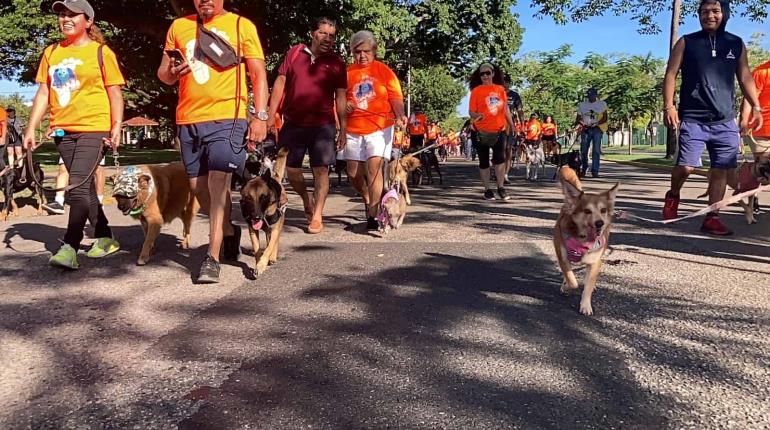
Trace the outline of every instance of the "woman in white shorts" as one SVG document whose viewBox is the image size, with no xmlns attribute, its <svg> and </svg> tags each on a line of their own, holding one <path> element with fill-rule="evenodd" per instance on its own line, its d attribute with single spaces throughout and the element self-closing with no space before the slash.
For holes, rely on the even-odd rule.
<svg viewBox="0 0 770 430">
<path fill-rule="evenodd" d="M 364 200 L 367 219 L 367 229 L 378 229 L 376 216 L 379 209 L 379 202 L 384 191 L 384 163 L 391 158 L 394 124 L 405 127 L 407 119 L 404 113 L 403 93 L 398 78 L 388 66 L 376 60 L 377 42 L 372 33 L 368 31 L 359 31 L 351 37 L 350 47 L 355 63 L 348 67 L 347 78 L 348 82 L 347 95 L 347 137 L 344 149 L 344 156 L 347 161 L 347 169 L 351 182 Z"/>
</svg>

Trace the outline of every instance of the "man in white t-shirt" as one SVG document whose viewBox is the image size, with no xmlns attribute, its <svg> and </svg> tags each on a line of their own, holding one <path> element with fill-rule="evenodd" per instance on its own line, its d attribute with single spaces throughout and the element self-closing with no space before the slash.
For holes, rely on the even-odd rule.
<svg viewBox="0 0 770 430">
<path fill-rule="evenodd" d="M 587 92 L 588 100 L 579 103 L 576 124 L 580 124 L 583 128 L 581 135 L 581 155 L 582 161 L 581 172 L 581 176 L 585 176 L 588 168 L 588 150 L 592 145 L 592 160 L 591 167 L 592 177 L 597 178 L 599 173 L 601 150 L 601 142 L 603 134 L 607 128 L 607 106 L 606 102 L 598 98 L 598 91 L 594 88 L 590 88 Z"/>
</svg>

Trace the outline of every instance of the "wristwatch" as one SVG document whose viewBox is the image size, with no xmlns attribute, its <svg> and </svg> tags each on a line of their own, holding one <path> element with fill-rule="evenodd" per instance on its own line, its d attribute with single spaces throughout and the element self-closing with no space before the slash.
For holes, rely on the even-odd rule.
<svg viewBox="0 0 770 430">
<path fill-rule="evenodd" d="M 269 115 L 267 111 L 266 110 L 262 110 L 258 112 L 257 111 L 256 118 L 262 121 L 266 121 L 269 119 Z"/>
</svg>

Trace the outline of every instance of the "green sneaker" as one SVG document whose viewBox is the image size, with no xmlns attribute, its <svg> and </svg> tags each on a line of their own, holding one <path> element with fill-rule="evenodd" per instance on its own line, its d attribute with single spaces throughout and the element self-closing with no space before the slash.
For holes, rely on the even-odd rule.
<svg viewBox="0 0 770 430">
<path fill-rule="evenodd" d="M 77 251 L 68 244 L 63 244 L 56 254 L 52 255 L 49 260 L 49 264 L 56 267 L 60 267 L 68 269 L 75 270 L 79 268 L 77 257 Z"/>
<path fill-rule="evenodd" d="M 88 258 L 101 258 L 112 254 L 116 252 L 121 248 L 119 242 L 112 238 L 103 237 L 97 239 L 90 249 L 86 254 Z"/>
</svg>

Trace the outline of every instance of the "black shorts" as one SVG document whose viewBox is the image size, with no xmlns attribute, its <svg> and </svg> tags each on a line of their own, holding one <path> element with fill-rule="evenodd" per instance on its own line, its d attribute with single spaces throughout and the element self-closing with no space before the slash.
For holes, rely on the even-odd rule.
<svg viewBox="0 0 770 430">
<path fill-rule="evenodd" d="M 554 135 L 547 136 L 545 135 L 543 136 L 542 137 L 542 141 L 545 142 L 556 142 L 556 136 Z"/>
<path fill-rule="evenodd" d="M 410 135 L 410 149 L 415 150 L 420 149 L 423 145 L 425 136 L 423 135 Z"/>
<path fill-rule="evenodd" d="M 286 147 L 289 151 L 287 158 L 287 166 L 291 168 L 301 168 L 304 160 L 305 154 L 309 154 L 310 163 L 310 167 L 323 167 L 331 165 L 335 162 L 336 154 L 336 149 L 335 140 L 337 130 L 335 124 L 329 124 L 318 126 L 301 126 L 290 123 L 285 123 L 280 131 L 278 140 L 281 147 Z"/>
<path fill-rule="evenodd" d="M 244 144 L 248 127 L 246 120 L 242 119 L 235 121 L 229 119 L 181 125 L 177 126 L 177 134 L 180 140 L 181 154 L 188 177 L 206 176 L 209 171 L 216 171 L 240 174 L 243 170 L 248 154 Z"/>
<path fill-rule="evenodd" d="M 501 132 L 498 136 L 498 139 L 492 148 L 478 144 L 478 133 L 472 133 L 473 145 L 477 152 L 479 159 L 479 169 L 486 169 L 490 167 L 489 154 L 491 148 L 492 154 L 492 164 L 496 166 L 505 162 L 505 134 Z"/>
</svg>

